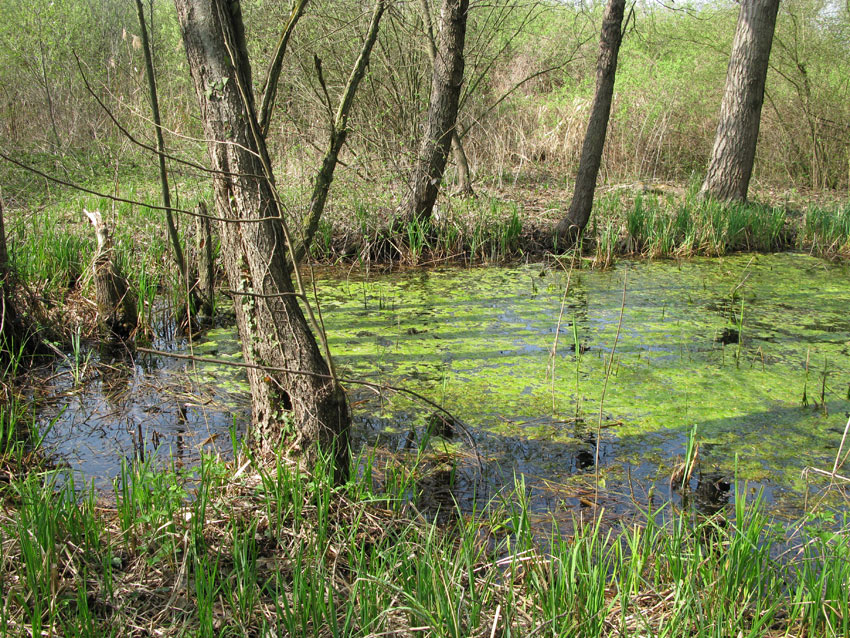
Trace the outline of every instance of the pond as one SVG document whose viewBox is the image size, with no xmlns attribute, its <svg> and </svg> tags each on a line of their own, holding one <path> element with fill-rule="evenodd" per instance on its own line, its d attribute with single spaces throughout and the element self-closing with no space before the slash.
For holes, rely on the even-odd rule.
<svg viewBox="0 0 850 638">
<path fill-rule="evenodd" d="M 522 474 L 536 512 L 584 508 L 598 482 L 614 512 L 648 500 L 650 491 L 669 497 L 670 476 L 681 460 L 689 434 L 695 427 L 700 448 L 691 486 L 698 506 L 710 511 L 728 501 L 734 477 L 762 490 L 776 512 L 798 512 L 807 487 L 806 466 L 831 470 L 850 410 L 850 267 L 794 253 L 660 262 L 621 262 L 607 271 L 570 270 L 569 264 L 534 264 L 511 268 L 441 269 L 364 277 L 322 276 L 318 284 L 322 316 L 341 376 L 410 389 L 447 409 L 459 422 L 445 429 L 435 419 L 435 408 L 408 394 L 346 384 L 354 407 L 356 448 L 367 453 L 413 459 L 421 447 L 434 468 L 434 486 L 422 486 L 428 498 L 459 501 L 465 509 L 492 497 Z M 61 397 L 45 409 L 42 422 L 55 421 L 47 440 L 73 469 L 108 486 L 122 459 L 142 446 L 157 444 L 190 462 L 203 444 L 229 448 L 231 428 L 245 426 L 248 388 L 239 369 L 143 356 L 115 387 L 106 374 L 73 391 L 59 381 L 53 390 Z M 240 358 L 233 328 L 213 329 L 191 349 L 200 357 Z"/>
</svg>

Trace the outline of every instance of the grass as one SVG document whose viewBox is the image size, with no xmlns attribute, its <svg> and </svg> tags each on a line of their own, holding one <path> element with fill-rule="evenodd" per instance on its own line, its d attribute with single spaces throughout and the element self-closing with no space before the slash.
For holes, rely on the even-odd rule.
<svg viewBox="0 0 850 638">
<path fill-rule="evenodd" d="M 384 469 L 363 457 L 350 483 L 335 488 L 327 459 L 310 475 L 281 457 L 263 463 L 238 449 L 238 464 L 206 456 L 197 470 L 179 470 L 152 455 L 123 466 L 112 504 L 92 490 L 78 490 L 66 474 L 45 468 L 13 473 L 0 490 L 4 506 L 0 521 L 0 574 L 5 602 L 0 610 L 0 632 L 4 635 L 250 636 L 257 635 L 329 636 L 428 635 L 458 638 L 472 636 L 848 636 L 850 623 L 846 585 L 850 572 L 850 540 L 844 532 L 847 520 L 820 525 L 816 516 L 789 535 L 767 517 L 764 502 L 737 487 L 733 510 L 707 519 L 668 504 L 647 507 L 629 520 L 611 521 L 602 516 L 575 521 L 569 529 L 532 529 L 523 479 L 483 510 L 454 516 L 444 525 L 423 521 L 412 507 L 418 485 L 399 460 Z"/>
<path fill-rule="evenodd" d="M 61 198 L 33 211 L 23 210 L 7 211 L 6 227 L 11 262 L 21 281 L 46 302 L 48 317 L 55 328 L 65 331 L 64 341 L 70 344 L 78 328 L 82 327 L 86 333 L 94 324 L 94 305 L 85 303 L 84 299 L 94 299 L 92 264 L 97 249 L 94 232 L 82 213 L 83 209 L 100 210 L 112 233 L 114 262 L 129 281 L 131 291 L 138 301 L 139 334 L 150 339 L 157 319 L 154 310 L 157 297 L 162 296 L 170 300 L 174 313 L 184 312 L 185 295 L 174 267 L 161 218 L 162 212 L 145 207 L 84 194 L 66 194 Z M 141 182 L 127 185 L 118 192 L 124 199 L 159 205 L 159 196 L 154 183 Z M 184 246 L 190 246 L 195 226 L 186 219 L 180 233 Z"/>
<path fill-rule="evenodd" d="M 722 204 L 713 200 L 702 200 L 692 189 L 681 202 L 638 193 L 631 202 L 608 203 L 608 206 L 625 210 L 624 226 L 627 250 L 632 253 L 651 258 L 688 257 L 698 255 L 717 256 L 739 251 L 755 251 L 768 252 L 789 247 L 788 238 L 783 235 L 787 215 L 782 208 L 752 204 Z M 614 195 L 615 201 L 623 195 Z"/>
<path fill-rule="evenodd" d="M 803 240 L 810 245 L 810 249 L 813 253 L 829 257 L 850 257 L 850 203 L 843 206 L 836 206 L 831 209 L 818 206 L 812 206 L 806 211 L 802 235 Z"/>
<path fill-rule="evenodd" d="M 781 250 L 805 250 L 831 259 L 850 255 L 850 207 L 811 205 L 800 215 L 782 205 L 754 203 L 726 204 L 700 198 L 696 181 L 683 192 L 617 189 L 599 193 L 583 245 L 589 264 L 596 268 L 609 268 L 617 258 L 684 258 L 696 256 L 720 256 L 735 252 L 771 252 Z M 532 255 L 539 256 L 554 249 L 552 228 L 564 210 L 562 201 L 540 214 L 534 197 L 517 190 L 518 202 L 485 195 L 475 199 L 446 197 L 428 222 L 408 222 L 396 216 L 391 203 L 378 199 L 366 201 L 361 194 L 343 192 L 339 197 L 347 203 L 340 210 L 331 209 L 322 224 L 311 253 L 318 262 L 396 265 L 418 265 L 445 262 L 486 264 L 510 262 Z M 340 217 L 341 210 L 354 210 L 352 218 Z"/>
<path fill-rule="evenodd" d="M 523 225 L 519 204 L 488 197 L 471 200 L 466 198 L 450 198 L 439 207 L 431 219 L 424 221 L 403 219 L 387 202 L 375 201 L 365 202 L 355 194 L 352 202 L 345 205 L 355 212 L 351 217 L 339 215 L 339 211 L 331 210 L 326 219 L 321 222 L 310 252 L 315 260 L 327 263 L 358 263 L 365 266 L 373 264 L 404 265 L 421 265 L 439 262 L 454 262 L 482 264 L 501 263 L 523 256 Z"/>
</svg>

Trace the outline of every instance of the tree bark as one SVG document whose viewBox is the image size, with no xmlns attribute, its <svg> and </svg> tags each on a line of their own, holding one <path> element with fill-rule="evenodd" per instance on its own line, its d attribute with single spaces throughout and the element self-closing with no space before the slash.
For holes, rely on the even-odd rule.
<svg viewBox="0 0 850 638">
<path fill-rule="evenodd" d="M 2 191 L 0 191 L 0 304 L 3 304 L 0 308 L 0 363 L 7 364 L 10 358 L 14 357 L 20 342 L 24 336 L 20 320 L 13 301 L 12 288 L 14 284 L 11 274 L 11 268 L 9 263 L 4 224 L 4 213 Z"/>
<path fill-rule="evenodd" d="M 201 303 L 201 312 L 208 317 L 212 317 L 214 313 L 215 301 L 215 285 L 213 251 L 211 227 L 211 223 L 208 216 L 206 204 L 201 200 L 195 209 L 196 214 L 195 221 L 196 228 L 195 239 L 197 262 L 197 271 L 198 275 L 197 286 Z"/>
<path fill-rule="evenodd" d="M 600 42 L 600 48 L 597 65 L 596 88 L 582 149 L 574 193 L 567 216 L 556 226 L 556 233 L 559 239 L 575 242 L 582 234 L 590 217 L 598 174 L 600 168 L 613 96 L 618 55 L 622 37 L 622 25 L 625 9 L 625 0 L 609 0 L 604 13 Z"/>
<path fill-rule="evenodd" d="M 770 53 L 778 10 L 779 0 L 743 0 L 741 4 L 720 111 L 720 117 L 707 173 L 700 192 L 704 196 L 711 196 L 723 201 L 745 201 L 753 168 Z"/>
<path fill-rule="evenodd" d="M 347 470 L 350 417 L 347 399 L 323 356 L 305 318 L 292 280 L 294 251 L 274 188 L 268 153 L 256 116 L 251 77 L 239 1 L 229 0 L 174 0 L 201 115 L 212 167 L 215 171 L 214 190 L 217 216 L 229 220 L 220 223 L 222 258 L 230 289 L 234 291 L 236 316 L 245 363 L 268 367 L 264 370 L 248 369 L 252 398 L 253 444 L 262 450 L 273 451 L 281 441 L 310 468 L 315 462 L 319 445 L 326 451 L 334 448 L 337 479 L 341 479 Z"/>
<path fill-rule="evenodd" d="M 408 218 L 426 221 L 430 218 L 443 176 L 453 137 L 456 133 L 456 123 L 459 100 L 464 74 L 464 50 L 469 0 L 444 0 L 441 11 L 441 25 L 436 44 L 436 53 L 433 66 L 430 102 L 423 141 L 411 180 L 409 194 L 402 207 Z"/>
<path fill-rule="evenodd" d="M 458 185 L 458 194 L 464 197 L 474 197 L 475 193 L 472 187 L 472 179 L 467 156 L 456 126 L 452 136 L 452 150 L 457 171 Z"/>
<path fill-rule="evenodd" d="M 467 197 L 474 197 L 468 160 L 456 125 L 452 132 L 452 151 L 458 173 L 458 190 L 461 195 Z M 420 0 L 419 5 L 427 40 L 427 50 L 432 66 L 432 74 L 437 58 L 437 46 L 433 28 L 433 24 L 428 0 Z"/>
</svg>

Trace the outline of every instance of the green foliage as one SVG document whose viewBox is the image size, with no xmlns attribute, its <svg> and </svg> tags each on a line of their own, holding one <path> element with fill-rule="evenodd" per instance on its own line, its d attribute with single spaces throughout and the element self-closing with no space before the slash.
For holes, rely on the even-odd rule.
<svg viewBox="0 0 850 638">
<path fill-rule="evenodd" d="M 692 635 L 697 636 L 847 635 L 849 619 L 846 592 L 850 547 L 836 520 L 812 515 L 805 528 L 789 527 L 791 537 L 767 518 L 760 496 L 748 497 L 746 487 L 736 488 L 734 509 L 705 519 L 663 504 L 610 527 L 599 516 L 588 522 L 574 521 L 569 534 L 553 522 L 547 533 L 531 524 L 526 487 L 521 479 L 483 511 L 457 518 L 447 529 L 371 506 L 371 495 L 405 502 L 410 493 L 380 493 L 380 488 L 362 478 L 336 489 L 326 463 L 310 478 L 280 460 L 269 470 L 258 464 L 238 479 L 218 461 L 207 459 L 196 480 L 195 501 L 169 496 L 137 499 L 129 510 L 123 498 L 115 510 L 121 525 L 113 530 L 110 510 L 95 504 L 93 491 L 78 497 L 72 482 L 51 473 L 35 473 L 12 482 L 13 506 L 0 528 L 3 552 L 0 567 L 8 589 L 1 624 L 67 635 L 109 634 L 112 627 L 154 626 L 161 631 L 203 636 L 260 634 L 268 630 L 302 636 L 363 636 L 428 627 L 430 635 L 455 638 L 488 634 L 494 626 L 511 635 L 590 636 Z M 156 478 L 145 474 L 147 493 L 164 495 Z M 180 484 L 186 478 L 165 471 L 162 484 Z M 799 548 L 776 559 L 778 542 Z M 367 466 L 362 477 L 374 477 L 375 467 Z M 161 510 L 153 522 L 148 513 Z"/>
<path fill-rule="evenodd" d="M 835 206 L 831 209 L 819 206 L 810 206 L 806 212 L 804 226 L 802 234 L 803 241 L 811 243 L 811 251 L 828 257 L 845 256 L 850 255 L 850 205 Z"/>
</svg>

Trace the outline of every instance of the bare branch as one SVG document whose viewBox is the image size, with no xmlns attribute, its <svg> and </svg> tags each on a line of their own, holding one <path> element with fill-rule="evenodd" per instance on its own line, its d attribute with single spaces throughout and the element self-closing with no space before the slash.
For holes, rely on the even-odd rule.
<svg viewBox="0 0 850 638">
<path fill-rule="evenodd" d="M 303 236 L 295 254 L 296 261 L 301 261 L 306 255 L 324 209 L 340 151 L 345 142 L 349 115 L 359 85 L 365 74 L 373 47 L 377 38 L 381 18 L 386 8 L 386 0 L 376 0 L 368 32 L 341 99 L 332 126 L 329 145 L 323 159 L 321 168 L 315 179 L 308 216 L 303 228 Z"/>
<path fill-rule="evenodd" d="M 263 87 L 263 94 L 262 103 L 258 119 L 261 133 L 263 137 L 267 137 L 270 124 L 272 111 L 274 106 L 278 83 L 284 57 L 289 39 L 309 0 L 295 0 L 290 13 L 290 17 L 281 35 L 272 61 L 269 67 Z"/>
<path fill-rule="evenodd" d="M 91 95 L 117 128 L 131 143 L 152 153 L 159 154 L 157 149 L 135 138 L 120 122 L 105 103 L 100 98 L 92 88 L 84 71 L 80 60 L 75 51 L 74 54 L 80 74 L 87 92 Z M 262 176 L 221 171 L 209 168 L 195 162 L 188 160 L 163 152 L 163 156 L 168 159 L 177 163 L 214 175 L 223 175 L 233 177 L 247 177 L 258 178 Z M 166 130 L 160 124 L 160 130 Z M 196 141 L 207 142 L 204 140 L 192 140 Z"/>
</svg>

